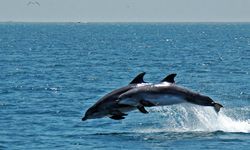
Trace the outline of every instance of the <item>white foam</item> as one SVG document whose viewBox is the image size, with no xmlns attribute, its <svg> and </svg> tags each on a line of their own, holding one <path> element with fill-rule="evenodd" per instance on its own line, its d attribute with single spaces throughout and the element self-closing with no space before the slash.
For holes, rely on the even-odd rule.
<svg viewBox="0 0 250 150">
<path fill-rule="evenodd" d="M 149 127 L 149 128 L 140 129 L 139 132 L 147 132 L 145 133 L 154 132 L 191 132 L 195 131 L 208 132 L 220 131 L 227 132 L 237 132 L 250 133 L 250 119 L 244 119 L 245 116 L 241 116 L 236 114 L 237 118 L 230 117 L 226 114 L 227 110 L 224 108 L 222 108 L 218 115 L 213 108 L 209 107 L 196 106 L 189 104 L 180 105 L 161 107 L 156 107 L 151 111 L 157 111 L 161 116 L 161 126 L 159 127 L 154 126 L 153 128 Z M 237 113 L 236 111 L 233 113 Z"/>
</svg>

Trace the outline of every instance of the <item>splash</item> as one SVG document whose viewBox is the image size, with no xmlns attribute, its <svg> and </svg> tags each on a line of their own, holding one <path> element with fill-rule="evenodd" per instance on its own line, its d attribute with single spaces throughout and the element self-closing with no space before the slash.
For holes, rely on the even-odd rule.
<svg viewBox="0 0 250 150">
<path fill-rule="evenodd" d="M 250 119 L 243 118 L 247 116 L 242 116 L 242 113 L 238 113 L 237 111 L 232 111 L 234 115 L 230 115 L 230 110 L 226 110 L 224 107 L 217 115 L 213 108 L 209 107 L 195 106 L 196 105 L 187 104 L 185 105 L 177 105 L 169 107 L 156 107 L 150 110 L 153 112 L 160 113 L 160 118 L 164 121 L 160 121 L 161 127 L 148 128 L 142 129 L 142 132 L 191 132 L 195 131 L 206 132 L 213 132 L 217 131 L 230 132 L 237 132 L 250 133 Z M 244 111 L 248 113 L 250 111 L 247 107 Z"/>
</svg>

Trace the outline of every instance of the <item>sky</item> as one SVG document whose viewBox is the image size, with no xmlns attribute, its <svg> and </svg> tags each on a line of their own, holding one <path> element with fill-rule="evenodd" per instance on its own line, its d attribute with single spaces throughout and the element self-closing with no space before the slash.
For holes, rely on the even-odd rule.
<svg viewBox="0 0 250 150">
<path fill-rule="evenodd" d="M 0 0 L 0 22 L 16 21 L 17 22 L 250 22 L 250 0 Z"/>
</svg>

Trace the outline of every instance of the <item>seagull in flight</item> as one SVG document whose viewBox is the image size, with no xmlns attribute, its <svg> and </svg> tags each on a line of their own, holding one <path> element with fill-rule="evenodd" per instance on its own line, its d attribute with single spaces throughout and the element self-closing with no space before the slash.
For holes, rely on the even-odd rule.
<svg viewBox="0 0 250 150">
<path fill-rule="evenodd" d="M 32 6 L 30 5 L 36 6 L 40 6 L 40 3 L 37 1 L 29 1 L 27 4 L 27 6 Z"/>
</svg>

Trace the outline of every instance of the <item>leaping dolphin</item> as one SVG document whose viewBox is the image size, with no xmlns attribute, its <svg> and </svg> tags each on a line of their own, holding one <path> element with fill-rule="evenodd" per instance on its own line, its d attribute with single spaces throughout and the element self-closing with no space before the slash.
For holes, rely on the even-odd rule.
<svg viewBox="0 0 250 150">
<path fill-rule="evenodd" d="M 130 105 L 122 104 L 118 104 L 117 100 L 119 96 L 123 93 L 136 87 L 141 86 L 148 85 L 149 83 L 144 82 L 144 80 L 143 78 L 145 74 L 145 72 L 141 72 L 143 73 L 138 74 L 127 86 L 117 89 L 109 93 L 103 97 L 98 101 L 91 107 L 86 111 L 85 115 L 82 119 L 82 121 L 84 121 L 88 119 L 93 119 L 97 118 L 108 117 L 112 119 L 119 120 L 124 119 L 127 114 L 125 113 L 127 112 L 136 109 L 136 107 Z M 147 111 L 143 108 L 145 107 L 140 107 L 140 111 L 145 112 Z"/>
<path fill-rule="evenodd" d="M 81 119 L 84 121 L 88 119 L 93 119 L 105 117 L 108 117 L 115 120 L 119 120 L 124 119 L 127 114 L 125 113 L 136 109 L 143 113 L 147 113 L 146 109 L 142 106 L 138 106 L 138 107 L 125 104 L 119 104 L 118 101 L 118 97 L 125 92 L 126 92 L 134 88 L 141 87 L 147 85 L 151 85 L 151 83 L 146 83 L 143 78 L 145 74 L 145 72 L 138 74 L 127 86 L 117 89 L 109 93 L 103 97 L 98 101 L 91 107 L 86 111 L 85 116 Z M 170 74 L 162 81 L 167 82 L 173 82 L 173 75 L 175 76 L 174 74 Z"/>
<path fill-rule="evenodd" d="M 177 74 L 171 74 L 162 80 L 162 82 L 158 84 L 147 85 L 139 87 L 134 88 L 120 95 L 118 99 L 118 103 L 121 104 L 128 105 L 140 108 L 141 107 L 161 106 L 170 105 L 188 102 L 191 103 L 198 105 L 205 106 L 210 106 L 214 107 L 214 108 L 217 113 L 219 112 L 221 107 L 223 107 L 222 105 L 213 101 L 210 97 L 194 92 L 183 87 L 177 86 L 174 79 L 176 75 Z"/>
</svg>

